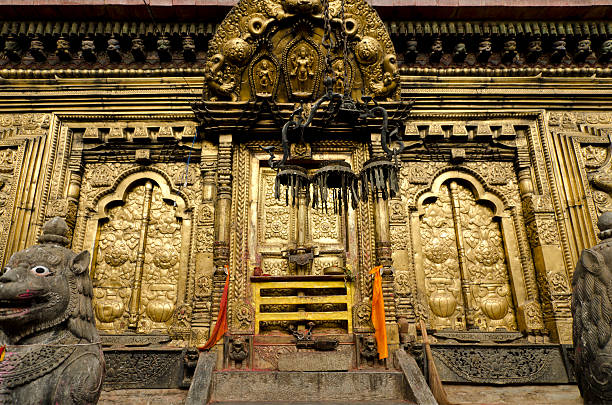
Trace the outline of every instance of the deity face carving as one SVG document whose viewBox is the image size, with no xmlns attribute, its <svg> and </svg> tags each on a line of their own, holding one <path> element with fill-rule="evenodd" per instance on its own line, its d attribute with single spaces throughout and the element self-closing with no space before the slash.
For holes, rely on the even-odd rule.
<svg viewBox="0 0 612 405">
<path fill-rule="evenodd" d="M 587 39 L 585 40 L 583 40 L 579 41 L 577 48 L 582 51 L 590 51 L 591 47 L 591 41 Z"/>
<path fill-rule="evenodd" d="M 515 52 L 517 47 L 517 44 L 515 40 L 509 40 L 504 43 L 504 50 L 507 52 Z"/>
<path fill-rule="evenodd" d="M 466 47 L 465 43 L 457 43 L 454 48 L 454 52 L 453 50 L 454 55 L 463 55 L 467 53 Z"/>
<path fill-rule="evenodd" d="M 444 51 L 443 50 L 443 45 L 441 40 L 440 39 L 436 39 L 433 43 L 431 48 L 432 52 L 436 52 L 436 53 Z"/>
<path fill-rule="evenodd" d="M 318 14 L 322 12 L 322 5 L 320 0 L 281 0 L 281 4 L 285 12 L 293 14 L 301 14 L 305 15 Z"/>
<path fill-rule="evenodd" d="M 541 52 L 542 50 L 542 42 L 539 40 L 535 40 L 528 43 L 528 51 L 531 52 Z"/>
<path fill-rule="evenodd" d="M 479 52 L 482 53 L 490 53 L 492 49 L 492 44 L 490 40 L 484 40 L 479 43 Z"/>
<path fill-rule="evenodd" d="M 567 51 L 566 50 L 566 41 L 562 40 L 558 40 L 560 41 L 556 41 L 553 43 L 553 47 L 554 51 L 561 52 Z"/>
<path fill-rule="evenodd" d="M 612 40 L 607 40 L 602 44 L 601 49 L 601 53 L 606 55 L 612 53 Z"/>
</svg>

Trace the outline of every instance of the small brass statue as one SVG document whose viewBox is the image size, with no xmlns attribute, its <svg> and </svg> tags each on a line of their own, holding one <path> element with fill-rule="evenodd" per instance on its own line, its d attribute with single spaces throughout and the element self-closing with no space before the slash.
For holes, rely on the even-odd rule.
<svg viewBox="0 0 612 405">
<path fill-rule="evenodd" d="M 575 350 L 575 370 L 579 388 L 585 404 L 612 404 L 612 343 L 610 339 L 612 327 L 612 212 L 605 212 L 600 217 L 597 225 L 600 231 L 599 235 L 601 242 L 592 248 L 583 250 L 575 270 L 572 283 L 573 291 L 572 303 L 573 325 L 573 339 Z"/>
<path fill-rule="evenodd" d="M 6 352 L 0 356 L 0 404 L 41 405 L 88 405 L 97 403 L 105 373 L 105 365 L 92 308 L 92 284 L 88 271 L 90 256 L 88 250 L 77 254 L 66 248 L 69 242 L 65 235 L 68 228 L 64 220 L 57 217 L 45 223 L 39 244 L 14 254 L 0 274 L 0 344 Z"/>
</svg>

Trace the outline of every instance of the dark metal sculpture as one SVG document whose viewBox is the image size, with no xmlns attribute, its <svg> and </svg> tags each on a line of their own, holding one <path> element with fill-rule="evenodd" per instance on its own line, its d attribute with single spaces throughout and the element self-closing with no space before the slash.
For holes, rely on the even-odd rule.
<svg viewBox="0 0 612 405">
<path fill-rule="evenodd" d="M 68 228 L 64 220 L 56 217 L 45 224 L 37 245 L 16 253 L 10 258 L 0 277 L 0 345 L 4 345 L 5 353 L 0 362 L 0 404 L 41 405 L 88 405 L 97 403 L 105 373 L 105 365 L 98 333 L 95 326 L 92 305 L 93 286 L 88 271 L 90 256 L 88 250 L 77 254 L 66 248 L 70 242 L 65 236 Z"/>
<path fill-rule="evenodd" d="M 600 216 L 598 221 L 599 235 L 601 242 L 592 248 L 583 250 L 575 270 L 572 283 L 573 291 L 572 303 L 573 323 L 573 340 L 575 348 L 575 368 L 577 381 L 585 404 L 612 404 L 612 344 L 610 340 L 612 328 L 612 212 L 606 212 Z"/>
<path fill-rule="evenodd" d="M 280 185 L 286 185 L 286 205 L 295 205 L 297 192 L 306 191 L 308 201 L 312 201 L 312 206 L 327 210 L 328 196 L 331 196 L 334 212 L 347 211 L 349 202 L 355 210 L 359 200 L 359 191 L 362 191 L 361 197 L 366 200 L 369 193 L 364 191 L 380 192 L 383 198 L 393 197 L 399 188 L 397 156 L 405 149 L 397 128 L 390 132 L 388 127 L 389 117 L 386 109 L 372 100 L 372 96 L 362 96 L 362 102 L 355 102 L 351 96 L 347 69 L 349 65 L 346 33 L 344 29 L 340 29 L 339 45 L 343 50 L 343 70 L 334 72 L 330 55 L 331 43 L 331 21 L 329 15 L 329 4 L 325 1 L 322 8 L 324 24 L 322 45 L 326 50 L 324 68 L 325 74 L 324 83 L 326 90 L 324 94 L 314 102 L 306 116 L 302 106 L 295 109 L 287 122 L 283 125 L 281 135 L 282 157 L 275 161 L 274 146 L 262 147 L 270 155 L 269 166 L 278 170 L 276 181 L 276 199 L 280 198 Z M 299 137 L 300 142 L 304 143 L 304 132 L 312 123 L 315 117 L 321 111 L 325 124 L 339 122 L 354 125 L 359 122 L 364 123 L 369 119 L 381 118 L 381 146 L 387 157 L 377 157 L 367 162 L 359 176 L 353 173 L 348 162 L 332 162 L 323 166 L 310 179 L 304 169 L 298 166 L 285 166 L 290 157 L 290 137 Z M 345 25 L 344 4 L 341 1 L 341 23 Z M 391 142 L 395 142 L 396 147 L 391 147 Z M 313 188 L 310 199 L 310 184 Z M 342 92 L 335 91 L 339 88 Z"/>
</svg>

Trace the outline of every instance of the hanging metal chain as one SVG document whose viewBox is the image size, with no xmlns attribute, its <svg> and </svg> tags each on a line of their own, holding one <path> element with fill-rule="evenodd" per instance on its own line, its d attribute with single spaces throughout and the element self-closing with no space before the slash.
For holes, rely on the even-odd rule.
<svg viewBox="0 0 612 405">
<path fill-rule="evenodd" d="M 349 57 L 348 52 L 348 40 L 346 31 L 345 8 L 345 0 L 341 0 L 340 17 L 341 21 L 340 38 L 342 44 L 343 52 L 343 81 L 344 95 L 347 99 L 350 95 L 350 90 L 348 72 Z"/>
<path fill-rule="evenodd" d="M 331 23 L 329 11 L 329 0 L 322 0 L 324 23 L 324 31 L 321 43 L 325 50 L 325 60 L 324 73 L 325 71 L 324 82 L 328 93 L 333 91 L 333 74 L 331 58 L 332 39 L 331 38 Z"/>
</svg>

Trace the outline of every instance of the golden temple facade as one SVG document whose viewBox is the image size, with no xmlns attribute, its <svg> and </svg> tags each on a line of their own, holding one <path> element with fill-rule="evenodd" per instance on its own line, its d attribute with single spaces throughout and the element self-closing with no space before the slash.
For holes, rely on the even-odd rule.
<svg viewBox="0 0 612 405">
<path fill-rule="evenodd" d="M 184 387 L 193 366 L 193 350 L 207 341 L 216 322 L 228 271 L 227 308 L 228 333 L 216 347 L 219 368 L 279 370 L 292 353 L 299 353 L 294 336 L 306 331 L 338 341 L 333 355 L 348 369 L 393 367 L 392 362 L 368 361 L 367 350 L 372 338 L 372 267 L 383 265 L 382 286 L 389 351 L 412 350 L 418 357 L 421 339 L 417 322 L 424 319 L 432 339 L 432 351 L 443 381 L 498 384 L 572 383 L 571 277 L 581 250 L 599 242 L 595 225 L 599 214 L 612 208 L 612 67 L 612 27 L 608 21 L 479 21 L 383 19 L 363 0 L 329 1 L 331 26 L 350 44 L 347 51 L 322 46 L 325 34 L 320 2 L 241 0 L 224 19 L 204 22 L 72 21 L 0 21 L 0 260 L 4 265 L 11 254 L 34 243 L 45 221 L 54 216 L 67 218 L 73 250 L 90 250 L 96 322 L 107 354 L 108 385 L 125 388 Z M 336 78 L 333 90 L 360 100 L 365 95 L 388 111 L 390 127 L 398 128 L 405 148 L 397 158 L 399 192 L 389 199 L 376 194 L 344 210 L 313 208 L 302 194 L 275 197 L 276 170 L 270 167 L 267 146 L 281 152 L 281 129 L 301 105 L 305 117 L 315 100 L 325 93 L 327 62 Z M 357 174 L 371 158 L 383 155 L 379 116 L 354 124 L 329 121 L 322 110 L 302 139 L 290 139 L 290 159 L 312 176 L 324 161 L 343 161 Z M 230 355 L 236 343 L 246 356 Z"/>
</svg>

